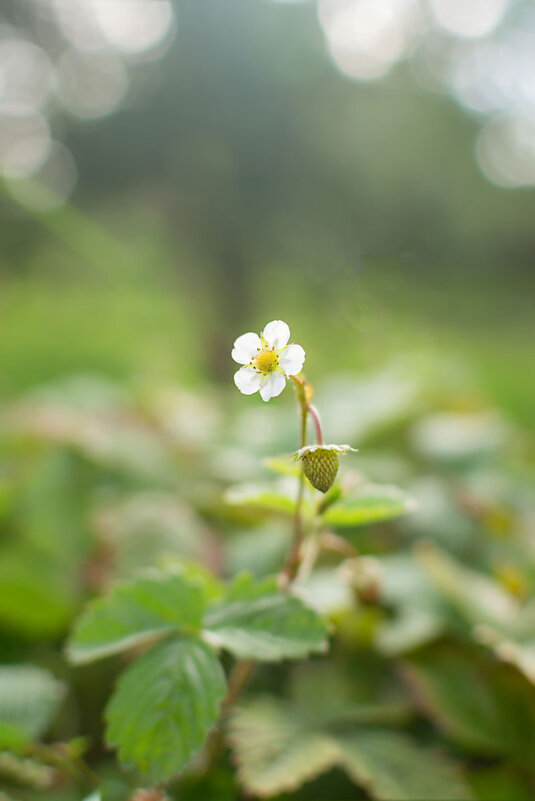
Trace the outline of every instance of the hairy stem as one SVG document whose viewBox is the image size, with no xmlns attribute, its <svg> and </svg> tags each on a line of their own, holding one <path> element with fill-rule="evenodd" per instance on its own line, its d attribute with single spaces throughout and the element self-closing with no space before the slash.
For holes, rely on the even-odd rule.
<svg viewBox="0 0 535 801">
<path fill-rule="evenodd" d="M 300 554 L 304 533 L 304 529 L 302 513 L 302 509 L 304 494 L 304 470 L 301 464 L 295 510 L 294 513 L 294 532 L 293 541 L 289 551 L 287 557 L 284 567 L 280 575 L 280 584 L 285 589 L 295 578 L 299 568 Z M 296 394 L 300 407 L 301 420 L 300 441 L 300 449 L 306 445 L 307 421 L 307 415 L 310 408 L 309 404 L 307 403 L 303 384 L 294 377 L 294 381 L 296 381 Z"/>
<path fill-rule="evenodd" d="M 316 440 L 318 445 L 324 445 L 322 426 L 321 420 L 319 412 L 315 406 L 311 404 L 308 404 L 308 410 L 310 413 L 314 423 L 316 435 Z"/>
</svg>

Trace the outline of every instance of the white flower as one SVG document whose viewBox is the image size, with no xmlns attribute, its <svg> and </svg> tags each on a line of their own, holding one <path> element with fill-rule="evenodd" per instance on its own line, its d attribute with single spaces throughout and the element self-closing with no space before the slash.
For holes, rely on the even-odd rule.
<svg viewBox="0 0 535 801">
<path fill-rule="evenodd" d="M 263 400 L 268 401 L 282 392 L 285 386 L 287 377 L 297 375 L 302 368 L 305 357 L 305 350 L 298 344 L 287 344 L 290 336 L 290 330 L 287 324 L 279 319 L 267 324 L 260 336 L 251 332 L 246 333 L 235 340 L 231 356 L 234 360 L 243 365 L 234 375 L 234 383 L 243 394 L 249 395 L 259 391 Z"/>
</svg>

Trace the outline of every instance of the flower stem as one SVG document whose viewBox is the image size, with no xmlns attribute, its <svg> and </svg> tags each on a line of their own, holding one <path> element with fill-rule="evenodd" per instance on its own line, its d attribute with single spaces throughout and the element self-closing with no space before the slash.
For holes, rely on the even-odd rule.
<svg viewBox="0 0 535 801">
<path fill-rule="evenodd" d="M 304 472 L 303 465 L 301 465 L 295 509 L 294 514 L 294 533 L 293 542 L 288 553 L 284 567 L 280 575 L 280 584 L 285 589 L 296 577 L 300 561 L 300 553 L 303 539 L 304 531 L 302 512 L 302 508 L 304 496 Z M 307 416 L 310 406 L 307 402 L 304 387 L 304 381 L 302 384 L 297 378 L 293 377 L 296 384 L 296 394 L 300 407 L 301 420 L 300 441 L 300 449 L 306 445 L 307 420 Z"/>
<path fill-rule="evenodd" d="M 316 440 L 318 445 L 324 445 L 322 426 L 319 412 L 315 406 L 311 404 L 308 404 L 308 410 L 310 413 L 314 423 L 316 435 Z"/>
<path fill-rule="evenodd" d="M 223 703 L 219 723 L 206 745 L 205 770 L 217 759 L 224 745 L 224 728 L 226 720 L 231 709 L 237 701 L 250 678 L 256 664 L 254 660 L 238 660 L 234 665 L 229 676 L 227 694 Z M 285 564 L 279 576 L 280 587 L 285 589 L 296 579 L 301 563 L 301 554 L 304 535 L 304 523 L 302 511 L 304 496 L 304 469 L 301 463 L 293 522 L 294 533 L 293 540 L 288 553 Z M 307 436 L 307 419 L 309 411 L 314 422 L 318 445 L 323 443 L 323 439 L 320 416 L 316 408 L 309 403 L 307 393 L 310 388 L 306 381 L 295 376 L 291 376 L 293 381 L 300 412 L 300 448 L 305 447 Z M 316 544 L 307 563 L 307 569 L 311 569 L 317 555 Z"/>
</svg>

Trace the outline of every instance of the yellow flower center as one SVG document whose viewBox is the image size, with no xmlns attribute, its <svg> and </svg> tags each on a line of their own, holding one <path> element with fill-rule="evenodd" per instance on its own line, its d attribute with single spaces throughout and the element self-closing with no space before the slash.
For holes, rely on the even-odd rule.
<svg viewBox="0 0 535 801">
<path fill-rule="evenodd" d="M 267 374 L 273 371 L 278 366 L 278 356 L 273 350 L 265 349 L 260 351 L 253 361 L 255 367 L 262 373 Z"/>
</svg>

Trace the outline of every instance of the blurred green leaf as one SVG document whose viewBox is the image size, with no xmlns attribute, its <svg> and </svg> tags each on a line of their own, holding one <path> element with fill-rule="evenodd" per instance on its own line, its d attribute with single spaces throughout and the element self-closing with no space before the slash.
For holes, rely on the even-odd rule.
<svg viewBox="0 0 535 801">
<path fill-rule="evenodd" d="M 521 608 L 509 627 L 507 631 L 484 624 L 477 625 L 474 629 L 473 634 L 476 641 L 490 648 L 497 658 L 518 668 L 531 683 L 535 685 L 535 602 L 532 598 Z"/>
<path fill-rule="evenodd" d="M 296 462 L 295 457 L 286 454 L 284 455 L 272 457 L 268 457 L 262 460 L 262 464 L 271 471 L 281 475 L 298 477 L 302 469 L 300 464 Z"/>
<path fill-rule="evenodd" d="M 360 443 L 376 435 L 393 429 L 414 416 L 418 409 L 423 387 L 421 378 L 414 372 L 410 375 L 402 365 L 392 364 L 369 373 L 363 376 L 356 377 L 349 373 L 331 377 L 318 390 L 318 406 L 321 410 L 326 430 L 330 432 L 333 441 Z"/>
<path fill-rule="evenodd" d="M 400 552 L 385 555 L 379 559 L 382 574 L 381 583 L 381 601 L 393 610 L 393 615 L 381 622 L 375 637 L 375 644 L 382 653 L 389 655 L 397 655 L 434 640 L 444 631 L 451 617 L 448 605 L 435 589 L 423 569 L 410 553 Z"/>
<path fill-rule="evenodd" d="M 169 554 L 165 554 L 160 557 L 158 566 L 166 572 L 180 576 L 189 584 L 193 584 L 199 586 L 202 590 L 204 599 L 208 602 L 212 602 L 221 598 L 225 590 L 225 586 L 222 580 L 200 562 L 191 561 L 186 559 Z"/>
<path fill-rule="evenodd" d="M 44 763 L 43 761 L 25 756 L 21 756 L 5 751 L 0 751 L 0 777 L 4 778 L 8 781 L 8 786 L 13 783 L 17 786 L 21 786 L 40 791 L 48 789 L 52 787 L 56 778 L 56 772 L 54 768 Z"/>
<path fill-rule="evenodd" d="M 533 797 L 532 787 L 527 779 L 518 775 L 511 766 L 505 765 L 477 768 L 469 773 L 468 778 L 469 783 L 478 801 L 532 801 Z"/>
<path fill-rule="evenodd" d="M 102 539 L 114 550 L 115 576 L 129 578 L 141 569 L 157 564 L 160 556 L 167 553 L 180 554 L 183 558 L 200 559 L 205 545 L 203 525 L 190 506 L 178 499 L 175 493 L 151 490 L 145 490 L 119 496 L 98 505 L 93 517 Z"/>
<path fill-rule="evenodd" d="M 28 743 L 28 737 L 24 734 L 22 730 L 15 725 L 0 720 L 0 750 L 5 749 L 17 752 Z"/>
<path fill-rule="evenodd" d="M 273 511 L 289 515 L 293 515 L 295 510 L 296 492 L 289 488 L 279 489 L 274 485 L 264 484 L 253 484 L 247 483 L 230 488 L 225 494 L 225 499 L 228 504 L 240 507 L 251 507 L 266 511 Z M 305 504 L 305 509 L 308 505 L 309 504 Z"/>
<path fill-rule="evenodd" d="M 443 644 L 430 647 L 412 656 L 406 663 L 406 675 L 422 708 L 453 740 L 474 753 L 488 755 L 508 754 L 515 762 L 532 766 L 532 744 L 535 740 L 535 696 L 531 685 L 514 668 L 494 661 L 474 651 Z"/>
<path fill-rule="evenodd" d="M 275 521 L 271 520 L 264 524 L 250 528 L 233 536 L 227 543 L 227 562 L 229 573 L 234 574 L 244 570 L 260 577 L 276 572 L 282 567 L 291 537 L 291 532 L 286 520 Z"/>
<path fill-rule="evenodd" d="M 352 665 L 350 669 L 331 659 L 299 663 L 292 672 L 290 694 L 298 716 L 305 725 L 336 727 L 345 726 L 350 722 L 361 725 L 399 725 L 407 722 L 413 715 L 413 707 L 406 697 L 396 692 L 376 664 L 367 669 L 363 664 L 359 664 L 359 673 Z M 389 688 L 386 695 L 385 686 Z M 328 692 L 323 691 L 328 686 Z"/>
<path fill-rule="evenodd" d="M 124 584 L 117 585 L 108 596 L 92 601 L 77 622 L 67 648 L 69 659 L 76 664 L 86 663 L 121 651 L 173 631 L 189 633 L 199 630 L 204 606 L 204 595 L 200 585 L 186 581 L 184 577 L 159 571 L 154 572 Z"/>
<path fill-rule="evenodd" d="M 72 616 L 76 601 L 73 587 L 69 586 L 70 576 L 66 576 L 57 563 L 34 548 L 22 543 L 6 545 L 0 552 L 0 624 L 8 629 L 36 639 L 56 637 L 64 632 Z"/>
<path fill-rule="evenodd" d="M 462 779 L 454 762 L 435 750 L 418 745 L 402 734 L 378 731 L 360 731 L 352 737 L 341 737 L 337 739 L 339 754 L 338 762 L 358 784 L 364 787 L 371 796 L 379 801 L 443 801 L 470 801 L 472 796 L 466 784 Z"/>
<path fill-rule="evenodd" d="M 128 765 L 134 765 L 157 782 L 164 781 L 179 773 L 202 745 L 208 733 L 216 724 L 226 689 L 225 676 L 213 649 L 195 639 L 174 639 L 162 643 L 139 659 L 122 674 L 106 711 L 108 744 L 118 748 L 121 761 Z"/>
<path fill-rule="evenodd" d="M 519 603 L 490 577 L 467 568 L 460 564 L 432 543 L 426 542 L 419 545 L 416 552 L 418 561 L 438 591 L 443 594 L 468 623 L 474 625 L 484 623 L 503 627 L 506 632 L 513 624 L 519 612 Z"/>
<path fill-rule="evenodd" d="M 327 645 L 327 627 L 318 614 L 304 604 L 302 600 L 278 589 L 275 578 L 258 581 L 249 576 L 242 576 L 230 587 L 226 597 L 222 602 L 213 606 L 207 613 L 203 624 L 207 638 L 215 646 L 227 649 L 239 658 L 246 659 L 252 658 L 262 661 L 278 661 L 285 658 L 294 659 L 325 650 Z"/>
<path fill-rule="evenodd" d="M 56 679 L 48 671 L 32 665 L 0 665 L 0 739 L 19 734 L 30 739 L 37 739 L 45 732 L 64 697 L 66 689 L 64 684 Z"/>
<path fill-rule="evenodd" d="M 525 643 L 511 640 L 505 637 L 498 631 L 488 626 L 481 626 L 475 627 L 474 634 L 474 638 L 480 643 L 489 647 L 497 658 L 506 663 L 513 665 L 533 684 L 535 684 L 535 641 Z"/>
<path fill-rule="evenodd" d="M 326 510 L 323 519 L 326 524 L 341 527 L 353 527 L 391 520 L 407 513 L 414 509 L 414 502 L 411 497 L 396 487 L 388 485 L 367 484 L 362 488 L 342 497 Z"/>
<path fill-rule="evenodd" d="M 401 609 L 400 613 L 393 619 L 382 622 L 376 635 L 375 642 L 378 648 L 383 654 L 391 656 L 398 655 L 427 643 L 437 638 L 444 631 L 444 621 L 435 611 L 408 605 Z"/>
<path fill-rule="evenodd" d="M 427 416 L 413 426 L 412 437 L 415 447 L 428 458 L 442 461 L 448 464 L 463 466 L 486 458 L 503 449 L 512 432 L 509 426 L 495 413 L 487 411 L 481 413 L 465 414 L 442 413 Z"/>
<path fill-rule="evenodd" d="M 314 726 L 309 720 L 303 719 L 293 706 L 265 697 L 240 706 L 234 711 L 230 723 L 230 740 L 238 766 L 238 778 L 249 792 L 264 797 L 296 789 L 302 784 L 335 766 L 344 769 L 353 780 L 373 797 L 384 801 L 471 801 L 471 793 L 460 777 L 454 762 L 432 750 L 418 745 L 406 736 L 379 729 L 353 728 L 353 733 L 348 734 L 346 728 L 337 732 L 333 727 Z"/>
<path fill-rule="evenodd" d="M 229 736 L 237 762 L 239 780 L 249 792 L 262 797 L 271 796 L 283 791 L 293 791 L 307 781 L 324 772 L 335 764 L 338 756 L 336 747 L 329 737 L 314 731 L 306 731 L 299 720 L 292 716 L 284 705 L 269 698 L 260 698 L 246 705 L 239 706 L 231 716 Z"/>
</svg>

